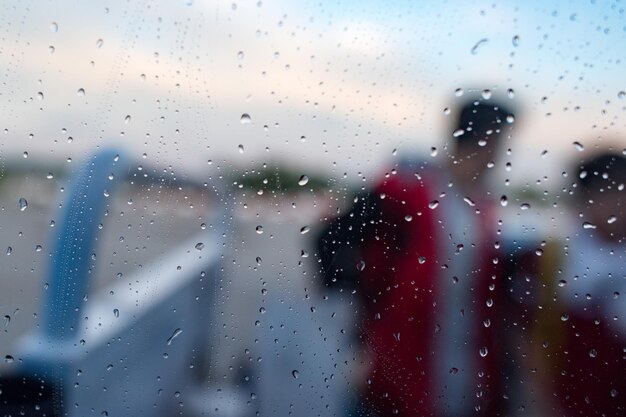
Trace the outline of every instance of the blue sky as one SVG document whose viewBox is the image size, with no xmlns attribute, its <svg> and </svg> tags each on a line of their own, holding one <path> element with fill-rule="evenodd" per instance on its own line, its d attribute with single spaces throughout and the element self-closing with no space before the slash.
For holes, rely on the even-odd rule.
<svg viewBox="0 0 626 417">
<path fill-rule="evenodd" d="M 28 152 L 31 158 L 79 158 L 104 142 L 125 148 L 138 160 L 201 173 L 209 159 L 226 168 L 282 159 L 299 166 L 328 170 L 334 175 L 374 172 L 388 161 L 392 150 L 428 152 L 431 147 L 441 147 L 448 130 L 443 109 L 455 104 L 454 91 L 491 89 L 502 97 L 512 88 L 521 114 L 512 146 L 513 177 L 554 175 L 562 161 L 574 155 L 573 140 L 590 147 L 610 143 L 625 144 L 624 100 L 618 93 L 625 90 L 626 21 L 623 2 L 460 2 L 274 2 L 124 2 L 115 0 L 101 3 L 69 1 L 3 4 L 0 46 L 4 85 L 0 101 L 5 131 L 0 154 L 5 161 Z M 243 112 L 251 115 L 252 123 L 242 125 L 238 120 Z M 85 96 L 76 95 L 79 88 L 85 88 Z M 50 30 L 54 21 L 59 30 Z"/>
</svg>

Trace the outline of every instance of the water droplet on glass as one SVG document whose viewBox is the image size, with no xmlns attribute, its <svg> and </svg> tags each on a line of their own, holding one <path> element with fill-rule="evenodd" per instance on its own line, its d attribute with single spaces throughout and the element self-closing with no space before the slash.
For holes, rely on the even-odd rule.
<svg viewBox="0 0 626 417">
<path fill-rule="evenodd" d="M 51 55 L 52 54 L 55 52 L 55 47 L 51 45 L 48 47 L 48 51 Z"/>
<path fill-rule="evenodd" d="M 488 353 L 488 351 L 487 347 L 484 347 L 484 346 L 479 349 L 479 353 L 481 357 L 486 357 Z"/>
<path fill-rule="evenodd" d="M 309 180 L 308 176 L 304 175 L 303 175 L 299 178 L 298 185 L 302 186 L 306 185 L 309 181 Z"/>
<path fill-rule="evenodd" d="M 103 45 L 103 39 L 98 39 L 96 42 L 96 46 L 97 48 L 101 48 Z"/>
<path fill-rule="evenodd" d="M 457 88 L 454 93 L 456 97 L 459 97 L 463 95 L 464 94 L 464 90 L 461 88 Z"/>
<path fill-rule="evenodd" d="M 514 35 L 512 39 L 512 43 L 514 47 L 518 47 L 519 45 L 520 38 L 519 35 Z"/>
<path fill-rule="evenodd" d="M 197 251 L 201 251 L 205 246 L 204 243 L 200 242 L 198 242 L 195 246 L 195 248 Z"/>
<path fill-rule="evenodd" d="M 594 358 L 598 357 L 597 356 L 597 352 L 596 349 L 591 349 L 589 352 L 589 357 Z"/>
<path fill-rule="evenodd" d="M 172 341 L 182 333 L 182 329 L 178 328 L 173 332 L 173 333 L 167 340 L 167 345 L 171 345 Z"/>
<path fill-rule="evenodd" d="M 126 115 L 124 119 L 124 123 L 127 124 L 131 121 L 131 115 Z"/>
<path fill-rule="evenodd" d="M 263 227 L 261 225 L 257 225 L 255 229 L 257 234 L 262 234 L 263 232 Z"/>
<path fill-rule="evenodd" d="M 310 231 L 310 227 L 309 226 L 305 226 L 301 228 L 300 231 L 301 234 L 305 234 L 309 232 Z"/>
<path fill-rule="evenodd" d="M 9 364 L 14 362 L 14 357 L 11 355 L 6 355 L 5 358 L 5 363 Z"/>
<path fill-rule="evenodd" d="M 419 256 L 418 259 L 419 264 L 424 264 L 426 261 L 426 257 L 422 256 Z"/>
<path fill-rule="evenodd" d="M 476 55 L 477 54 L 480 47 L 482 45 L 488 42 L 488 39 L 484 38 L 482 39 L 480 39 L 471 49 L 471 53 L 472 55 Z"/>
<path fill-rule="evenodd" d="M 508 124 L 511 124 L 515 122 L 515 118 L 514 115 L 510 114 L 506 116 L 506 120 Z"/>
<path fill-rule="evenodd" d="M 251 116 L 247 113 L 243 113 L 240 118 L 240 122 L 243 124 L 246 124 L 251 123 Z"/>
<path fill-rule="evenodd" d="M 458 137 L 464 134 L 465 132 L 465 130 L 463 129 L 458 129 L 453 132 L 453 137 Z"/>
<path fill-rule="evenodd" d="M 256 257 L 256 260 L 255 258 L 257 265 L 261 265 L 262 261 L 262 258 L 260 257 Z"/>
<path fill-rule="evenodd" d="M 119 318 L 119 309 L 115 308 L 113 311 L 115 318 Z"/>
<path fill-rule="evenodd" d="M 579 142 L 577 141 L 575 141 L 572 143 L 576 150 L 578 151 L 582 151 L 584 150 L 584 146 Z"/>
<path fill-rule="evenodd" d="M 487 89 L 486 89 L 482 91 L 481 96 L 486 100 L 490 99 L 492 97 L 492 93 L 491 90 Z"/>
<path fill-rule="evenodd" d="M 238 60 L 242 60 L 244 57 L 244 53 L 243 51 L 239 51 L 237 54 L 237 58 Z"/>
<path fill-rule="evenodd" d="M 50 28 L 51 32 L 55 33 L 58 32 L 58 24 L 56 22 L 52 22 L 50 25 Z"/>
<path fill-rule="evenodd" d="M 35 252 L 41 252 L 43 248 L 42 249 L 42 245 L 37 244 L 35 247 Z"/>
<path fill-rule="evenodd" d="M 411 222 L 413 218 L 411 215 L 405 215 L 404 219 L 406 220 L 404 221 Z"/>
<path fill-rule="evenodd" d="M 468 197 L 464 197 L 463 201 L 469 205 L 469 206 L 473 207 L 475 206 L 475 202 Z"/>
<path fill-rule="evenodd" d="M 79 96 L 83 96 L 85 95 L 85 91 L 84 88 L 79 88 L 77 91 L 77 95 Z"/>
<path fill-rule="evenodd" d="M 450 367 L 449 373 L 452 374 L 457 374 L 459 370 L 457 369 L 459 368 L 453 367 L 451 369 Z"/>
<path fill-rule="evenodd" d="M 500 203 L 502 207 L 506 207 L 508 204 L 508 199 L 506 195 L 502 195 L 500 199 Z"/>
<path fill-rule="evenodd" d="M 28 206 L 27 200 L 26 199 L 22 197 L 23 198 L 19 198 L 18 202 L 19 210 L 21 211 L 25 211 Z"/>
<path fill-rule="evenodd" d="M 6 255 L 11 255 L 12 251 L 13 250 L 11 246 L 8 246 L 6 251 Z"/>
<path fill-rule="evenodd" d="M 245 153 L 244 152 L 244 146 L 241 144 L 239 144 L 238 147 L 238 152 L 241 154 Z"/>
<path fill-rule="evenodd" d="M 364 270 L 366 265 L 364 261 L 362 260 L 361 260 L 357 263 L 356 267 L 358 271 L 362 271 Z"/>
<path fill-rule="evenodd" d="M 611 224 L 617 221 L 617 217 L 613 215 L 612 215 L 607 219 L 607 223 L 610 224 Z"/>
<path fill-rule="evenodd" d="M 589 222 L 584 222 L 582 226 L 583 226 L 583 229 L 596 229 L 597 226 Z"/>
<path fill-rule="evenodd" d="M 432 200 L 428 205 L 429 209 L 434 209 L 438 207 L 439 203 L 439 201 L 437 200 Z"/>
<path fill-rule="evenodd" d="M 619 93 L 618 91 L 617 97 L 620 99 L 624 99 L 626 96 L 626 92 L 622 91 L 620 91 Z"/>
<path fill-rule="evenodd" d="M 291 373 L 293 378 L 296 379 L 299 377 L 299 371 L 297 370 L 292 370 L 292 372 Z"/>
</svg>

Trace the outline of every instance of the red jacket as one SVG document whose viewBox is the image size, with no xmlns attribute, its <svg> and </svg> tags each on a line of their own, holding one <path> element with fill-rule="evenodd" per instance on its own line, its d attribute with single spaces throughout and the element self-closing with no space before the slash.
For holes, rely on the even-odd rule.
<svg viewBox="0 0 626 417">
<path fill-rule="evenodd" d="M 445 173 L 431 170 L 421 176 L 412 172 L 389 176 L 375 190 L 379 212 L 374 218 L 374 233 L 364 242 L 363 256 L 364 266 L 359 289 L 364 300 L 364 318 L 362 324 L 362 339 L 373 354 L 372 372 L 367 385 L 366 401 L 381 416 L 501 415 L 501 346 L 496 342 L 502 323 L 502 281 L 497 272 L 499 260 L 496 251 L 496 219 L 492 217 L 491 203 L 468 200 L 447 182 Z"/>
</svg>

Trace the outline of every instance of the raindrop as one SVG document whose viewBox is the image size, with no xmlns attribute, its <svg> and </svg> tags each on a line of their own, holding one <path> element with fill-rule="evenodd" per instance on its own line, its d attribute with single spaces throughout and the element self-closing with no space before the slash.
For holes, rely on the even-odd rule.
<svg viewBox="0 0 626 417">
<path fill-rule="evenodd" d="M 432 200 L 428 205 L 429 209 L 434 209 L 438 207 L 439 203 L 439 201 L 437 200 Z"/>
<path fill-rule="evenodd" d="M 358 271 L 362 271 L 364 270 L 366 265 L 364 261 L 362 260 L 361 260 L 357 263 L 356 267 Z"/>
<path fill-rule="evenodd" d="M 55 33 L 58 32 L 58 24 L 56 22 L 52 22 L 50 25 L 50 28 L 51 32 Z"/>
<path fill-rule="evenodd" d="M 237 54 L 237 58 L 238 60 L 242 60 L 244 57 L 244 53 L 243 51 L 239 51 Z"/>
<path fill-rule="evenodd" d="M 294 379 L 297 379 L 299 376 L 299 371 L 297 370 L 292 370 L 291 374 Z"/>
<path fill-rule="evenodd" d="M 6 355 L 5 358 L 5 363 L 8 363 L 9 364 L 14 362 L 14 357 L 10 355 Z"/>
<path fill-rule="evenodd" d="M 197 251 L 201 251 L 205 246 L 204 243 L 200 242 L 198 242 L 195 246 L 195 248 Z"/>
<path fill-rule="evenodd" d="M 458 129 L 453 132 L 453 137 L 458 137 L 464 134 L 465 132 L 465 130 L 463 129 Z"/>
<path fill-rule="evenodd" d="M 620 91 L 619 93 L 618 91 L 617 97 L 620 99 L 624 99 L 626 96 L 626 92 L 622 91 Z"/>
<path fill-rule="evenodd" d="M 247 113 L 243 113 L 240 118 L 241 125 L 242 124 L 246 124 L 251 123 L 251 116 Z"/>
<path fill-rule="evenodd" d="M 41 252 L 43 248 L 42 247 L 41 245 L 37 244 L 35 247 L 35 252 Z"/>
<path fill-rule="evenodd" d="M 83 96 L 85 95 L 85 91 L 84 88 L 79 88 L 77 91 L 77 95 L 79 96 Z"/>
<path fill-rule="evenodd" d="M 5 329 L 10 324 L 11 318 L 9 315 L 5 315 L 4 317 L 5 323 L 5 327 L 4 325 Z"/>
<path fill-rule="evenodd" d="M 113 313 L 115 317 L 115 318 L 119 318 L 119 309 L 115 308 L 113 311 Z"/>
<path fill-rule="evenodd" d="M 512 39 L 512 43 L 514 47 L 518 47 L 519 45 L 520 38 L 519 35 L 514 35 Z"/>
<path fill-rule="evenodd" d="M 257 265 L 261 265 L 262 261 L 262 258 L 260 257 L 256 257 L 256 261 Z"/>
<path fill-rule="evenodd" d="M 173 333 L 167 340 L 167 345 L 171 345 L 172 341 L 182 333 L 182 329 L 178 328 L 173 332 Z"/>
<path fill-rule="evenodd" d="M 405 215 L 405 221 L 410 222 L 411 222 L 413 218 L 412 217 L 411 215 Z"/>
<path fill-rule="evenodd" d="M 479 349 L 479 353 L 481 357 L 486 357 L 488 353 L 488 351 L 487 347 L 484 347 L 484 346 Z"/>
<path fill-rule="evenodd" d="M 591 349 L 589 352 L 589 357 L 594 358 L 598 357 L 597 356 L 597 352 L 596 349 Z"/>
<path fill-rule="evenodd" d="M 607 223 L 610 224 L 611 224 L 617 221 L 617 217 L 613 215 L 612 215 L 607 219 Z"/>
<path fill-rule="evenodd" d="M 449 373 L 452 374 L 457 374 L 459 370 L 457 369 L 459 368 L 453 367 L 451 369 L 450 367 Z"/>
<path fill-rule="evenodd" d="M 40 100 L 43 100 L 44 99 L 44 95 L 43 92 L 38 92 L 37 94 L 37 98 Z"/>
<path fill-rule="evenodd" d="M 97 48 L 101 48 L 103 45 L 103 39 L 98 39 L 96 42 L 96 46 Z"/>
<path fill-rule="evenodd" d="M 299 178 L 298 185 L 302 186 L 306 185 L 309 181 L 309 180 L 308 176 L 304 175 L 303 175 Z"/>
<path fill-rule="evenodd" d="M 475 206 L 475 202 L 468 197 L 467 196 L 463 198 L 464 202 L 468 204 L 469 206 L 473 207 Z"/>
<path fill-rule="evenodd" d="M 511 99 L 513 99 L 515 96 L 515 91 L 512 89 L 508 89 L 507 92 L 507 96 Z"/>
<path fill-rule="evenodd" d="M 51 45 L 48 48 L 49 53 L 52 54 L 55 52 L 55 47 Z"/>
<path fill-rule="evenodd" d="M 596 229 L 597 226 L 589 222 L 584 222 L 582 226 L 583 226 L 583 229 Z"/>
<path fill-rule="evenodd" d="M 471 53 L 472 55 L 476 55 L 478 52 L 478 48 L 479 50 L 480 46 L 488 42 L 488 39 L 486 38 L 482 38 L 484 39 L 480 39 L 471 49 Z"/>
<path fill-rule="evenodd" d="M 515 122 L 515 118 L 514 115 L 510 114 L 506 116 L 506 119 L 507 123 L 511 124 Z"/>
<path fill-rule="evenodd" d="M 506 207 L 508 204 L 508 199 L 506 195 L 502 195 L 500 199 L 500 203 L 502 207 Z"/>
<path fill-rule="evenodd" d="M 418 259 L 419 264 L 424 264 L 426 261 L 426 257 L 422 256 L 419 256 Z"/>
<path fill-rule="evenodd" d="M 23 198 L 19 198 L 18 202 L 19 210 L 21 211 L 25 211 L 28 206 L 28 203 L 26 199 L 22 197 Z"/>
<path fill-rule="evenodd" d="M 124 119 L 124 123 L 127 124 L 131 121 L 131 117 L 130 115 L 126 115 Z"/>
<path fill-rule="evenodd" d="M 464 90 L 461 88 L 457 88 L 454 93 L 456 97 L 459 97 L 463 95 L 464 94 Z"/>
<path fill-rule="evenodd" d="M 6 255 L 11 255 L 13 250 L 11 246 L 8 246 L 6 251 Z"/>
<path fill-rule="evenodd" d="M 263 232 L 263 227 L 261 225 L 257 225 L 255 229 L 257 234 L 262 234 Z"/>
<path fill-rule="evenodd" d="M 300 233 L 303 234 L 305 234 L 309 232 L 310 231 L 310 227 L 308 226 L 304 226 L 300 229 Z"/>
<path fill-rule="evenodd" d="M 572 143 L 576 150 L 578 151 L 582 151 L 584 150 L 584 146 L 579 142 L 577 141 L 575 141 Z"/>
<path fill-rule="evenodd" d="M 482 91 L 481 96 L 484 98 L 482 99 L 488 100 L 492 97 L 492 93 L 491 90 L 487 89 L 486 89 Z"/>
<path fill-rule="evenodd" d="M 238 150 L 240 154 L 243 154 L 244 152 L 244 146 L 241 144 L 238 145 Z"/>
</svg>

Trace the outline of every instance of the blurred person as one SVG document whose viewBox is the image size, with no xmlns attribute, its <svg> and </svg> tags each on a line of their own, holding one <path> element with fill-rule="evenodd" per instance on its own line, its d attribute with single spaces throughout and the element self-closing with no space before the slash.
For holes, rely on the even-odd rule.
<svg viewBox="0 0 626 417">
<path fill-rule="evenodd" d="M 486 172 L 496 159 L 502 143 L 510 134 L 513 115 L 503 104 L 482 97 L 460 105 L 444 157 L 427 162 L 406 161 L 389 173 L 367 194 L 359 197 L 349 212 L 334 220 L 323 233 L 317 245 L 326 284 L 357 292 L 362 304 L 361 338 L 369 366 L 368 375 L 362 386 L 364 409 L 352 415 L 381 416 L 439 416 L 500 415 L 502 408 L 502 374 L 498 338 L 503 318 L 497 247 L 497 222 L 494 202 L 485 182 Z"/>
<path fill-rule="evenodd" d="M 538 287 L 536 303 L 541 307 L 535 313 L 536 335 L 543 343 L 543 353 L 535 364 L 543 375 L 546 386 L 551 386 L 550 395 L 556 399 L 554 407 L 561 416 L 611 416 L 626 415 L 626 379 L 624 375 L 626 348 L 626 302 L 623 297 L 626 285 L 626 156 L 611 150 L 597 153 L 586 160 L 578 161 L 575 166 L 576 182 L 572 191 L 576 198 L 572 207 L 577 213 L 577 223 L 569 237 L 559 244 L 550 243 L 553 250 L 547 258 L 548 265 L 559 265 L 547 268 L 539 262 L 538 281 L 542 283 Z"/>
</svg>

